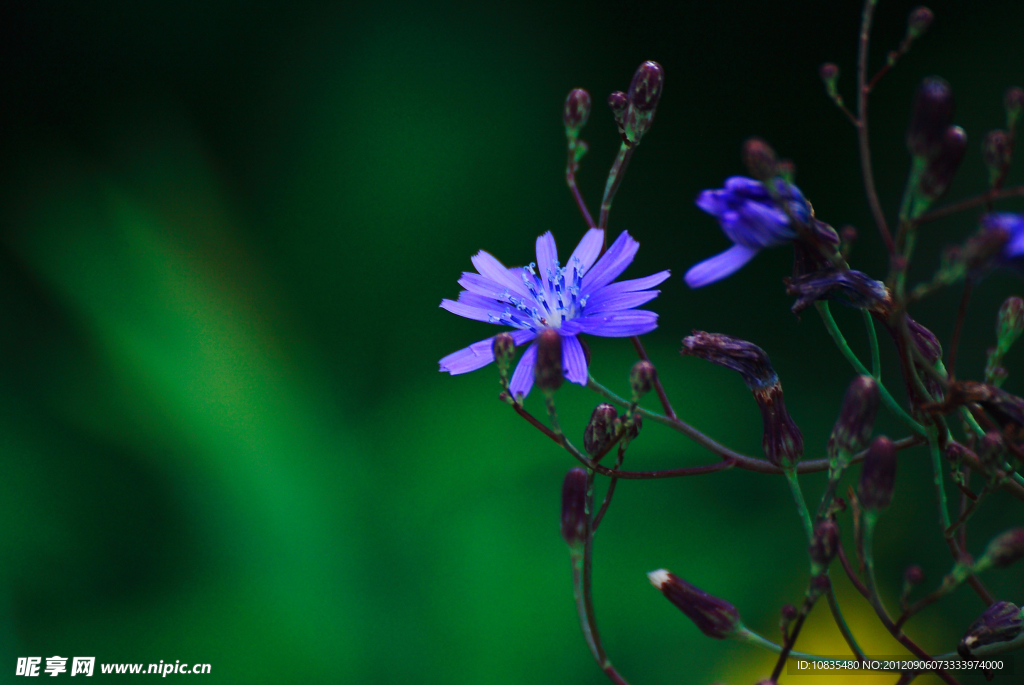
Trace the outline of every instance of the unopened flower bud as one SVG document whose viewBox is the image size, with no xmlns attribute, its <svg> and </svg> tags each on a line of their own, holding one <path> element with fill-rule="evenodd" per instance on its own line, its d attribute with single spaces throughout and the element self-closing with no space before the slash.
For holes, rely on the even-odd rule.
<svg viewBox="0 0 1024 685">
<path fill-rule="evenodd" d="M 780 611 L 782 618 L 788 621 L 791 621 L 796 619 L 798 615 L 798 611 L 794 605 L 790 604 L 784 604 Z"/>
<path fill-rule="evenodd" d="M 1004 301 L 998 312 L 996 333 L 997 337 L 997 347 L 1004 354 L 1024 332 L 1024 301 L 1020 297 L 1012 296 Z"/>
<path fill-rule="evenodd" d="M 878 436 L 871 444 L 865 457 L 859 484 L 858 496 L 862 507 L 866 510 L 881 510 L 886 508 L 890 505 L 893 495 L 897 461 L 897 452 L 891 440 L 884 436 Z"/>
<path fill-rule="evenodd" d="M 629 100 L 626 94 L 620 91 L 615 91 L 609 95 L 607 101 L 615 120 L 618 125 L 620 133 L 624 133 L 625 120 L 629 104 Z"/>
<path fill-rule="evenodd" d="M 624 436 L 624 440 L 632 441 L 637 438 L 642 428 L 642 415 L 636 413 L 634 414 L 626 427 L 626 432 Z M 620 422 L 624 421 L 620 418 Z"/>
<path fill-rule="evenodd" d="M 840 72 L 836 64 L 829 62 L 821 65 L 819 69 L 819 75 L 826 87 L 827 92 L 830 97 L 835 97 L 837 93 L 837 80 Z"/>
<path fill-rule="evenodd" d="M 537 337 L 537 352 L 534 372 L 535 382 L 540 389 L 546 392 L 554 392 L 560 387 L 564 379 L 562 360 L 562 341 L 558 332 L 553 329 L 544 329 Z"/>
<path fill-rule="evenodd" d="M 836 459 L 841 453 L 852 454 L 863 449 L 870 437 L 880 401 L 880 397 L 877 382 L 871 376 L 861 375 L 852 381 L 846 392 L 839 418 L 834 426 L 827 445 L 827 453 L 830 459 Z"/>
<path fill-rule="evenodd" d="M 1010 134 L 1003 130 L 998 129 L 987 132 L 982 144 L 982 152 L 984 161 L 990 172 L 990 177 L 998 177 L 1004 168 L 1010 164 L 1011 158 Z"/>
<path fill-rule="evenodd" d="M 838 526 L 832 519 L 823 519 L 815 526 L 812 541 L 809 546 L 810 558 L 814 563 L 826 568 L 837 554 L 840 543 Z"/>
<path fill-rule="evenodd" d="M 904 573 L 904 582 L 910 586 L 914 586 L 919 584 L 924 581 L 925 575 L 921 566 L 915 564 L 907 567 Z"/>
<path fill-rule="evenodd" d="M 784 181 L 788 183 L 793 183 L 796 173 L 796 168 L 795 163 L 790 159 L 785 158 L 778 160 L 776 166 L 776 175 Z"/>
<path fill-rule="evenodd" d="M 908 148 L 912 155 L 931 158 L 940 151 L 943 138 L 952 121 L 954 109 L 954 101 L 952 91 L 948 83 L 940 77 L 929 77 L 923 80 L 916 93 L 906 139 Z"/>
<path fill-rule="evenodd" d="M 744 141 L 742 149 L 742 158 L 750 176 L 761 181 L 768 181 L 776 175 L 777 171 L 778 158 L 772 147 L 762 139 L 755 136 Z"/>
<path fill-rule="evenodd" d="M 989 606 L 979 619 L 972 624 L 958 645 L 958 653 L 965 658 L 971 656 L 978 648 L 1011 640 L 1020 634 L 1024 625 L 1020 608 L 1010 602 L 998 601 Z"/>
<path fill-rule="evenodd" d="M 602 453 L 613 438 L 615 433 L 615 421 L 617 417 L 617 411 L 613 406 L 607 403 L 601 403 L 594 409 L 584 432 L 583 445 L 587 453 L 592 456 Z"/>
<path fill-rule="evenodd" d="M 918 184 L 918 191 L 922 196 L 931 200 L 937 199 L 945 192 L 952 180 L 964 156 L 967 146 L 967 136 L 963 129 L 957 126 L 950 126 L 944 133 L 937 150 L 920 176 Z"/>
<path fill-rule="evenodd" d="M 920 6 L 911 11 L 908 17 L 908 24 L 907 31 L 909 36 L 916 38 L 924 34 L 930 27 L 934 19 L 934 14 L 928 7 Z"/>
<path fill-rule="evenodd" d="M 649 392 L 650 392 L 656 379 L 656 370 L 654 366 L 650 361 L 642 360 L 635 363 L 630 372 L 630 383 L 634 399 L 638 399 Z"/>
<path fill-rule="evenodd" d="M 570 547 L 581 546 L 585 541 L 588 515 L 586 510 L 588 483 L 588 474 L 584 469 L 576 467 L 569 470 L 564 479 L 562 491 L 561 530 L 562 537 Z"/>
<path fill-rule="evenodd" d="M 706 636 L 724 640 L 742 627 L 738 611 L 730 603 L 710 595 L 682 580 L 668 571 L 662 569 L 648 573 L 649 581 L 657 588 L 691 620 Z"/>
<path fill-rule="evenodd" d="M 1024 557 L 1024 528 L 1014 528 L 999 535 L 990 542 L 985 553 L 985 557 L 992 566 L 1005 569 Z"/>
<path fill-rule="evenodd" d="M 1024 89 L 1015 86 L 1007 89 L 1004 94 L 1004 104 L 1007 114 L 1007 128 L 1013 130 L 1022 110 L 1024 110 Z"/>
<path fill-rule="evenodd" d="M 650 128 L 663 87 L 664 75 L 662 67 L 652 60 L 642 63 L 635 73 L 627 93 L 628 105 L 624 118 L 623 125 L 624 133 L 629 142 L 637 145 L 643 136 Z"/>
<path fill-rule="evenodd" d="M 511 362 L 514 357 L 516 348 L 512 335 L 507 332 L 503 332 L 494 337 L 492 345 L 493 354 L 498 367 L 499 373 L 503 379 L 507 379 Z"/>
<path fill-rule="evenodd" d="M 581 129 L 586 123 L 589 117 L 591 109 L 591 98 L 588 92 L 582 89 L 574 89 L 568 95 L 564 104 L 563 121 L 567 135 L 571 137 L 576 137 Z"/>
<path fill-rule="evenodd" d="M 942 354 L 942 347 L 936 335 L 924 326 L 912 319 L 907 318 L 908 328 L 910 332 L 912 341 L 914 345 L 924 358 L 933 363 L 939 360 Z"/>
</svg>

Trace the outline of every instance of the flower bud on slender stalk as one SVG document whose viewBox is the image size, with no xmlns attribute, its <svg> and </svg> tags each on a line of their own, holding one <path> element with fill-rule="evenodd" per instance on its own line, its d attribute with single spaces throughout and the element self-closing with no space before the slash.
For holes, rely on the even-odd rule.
<svg viewBox="0 0 1024 685">
<path fill-rule="evenodd" d="M 912 155 L 929 159 L 939 152 L 943 137 L 952 120 L 954 109 L 954 100 L 951 88 L 944 79 L 937 77 L 927 77 L 917 90 L 913 104 L 911 118 L 906 137 L 907 146 Z"/>
<path fill-rule="evenodd" d="M 576 467 L 569 470 L 563 482 L 562 495 L 561 526 L 561 533 L 563 538 L 570 547 L 577 549 L 582 548 L 586 535 L 588 514 L 586 510 L 588 485 L 588 474 L 584 469 Z"/>
<path fill-rule="evenodd" d="M 508 381 L 508 374 L 516 349 L 513 337 L 510 333 L 504 332 L 495 336 L 492 344 L 493 352 L 503 386 L 507 387 Z"/>
<path fill-rule="evenodd" d="M 988 132 L 983 140 L 982 147 L 982 153 L 984 161 L 989 170 L 990 184 L 994 185 L 997 180 L 1001 177 L 1005 169 L 1011 163 L 1011 153 L 1010 136 L 1006 131 L 997 129 Z"/>
<path fill-rule="evenodd" d="M 850 455 L 863 449 L 870 438 L 880 399 L 877 382 L 871 376 L 861 375 L 852 381 L 846 393 L 839 418 L 834 426 L 827 445 L 827 453 L 830 460 L 837 461 L 837 467 L 848 461 Z"/>
<path fill-rule="evenodd" d="M 624 118 L 624 132 L 627 139 L 633 144 L 638 144 L 643 136 L 650 128 L 663 87 L 664 81 L 664 73 L 662 68 L 658 63 L 651 61 L 642 63 L 635 73 L 627 93 L 628 105 Z"/>
<path fill-rule="evenodd" d="M 908 16 L 908 25 L 907 30 L 908 34 L 912 39 L 916 39 L 925 33 L 930 27 L 934 19 L 934 14 L 930 9 L 924 6 L 919 6 L 911 11 Z"/>
<path fill-rule="evenodd" d="M 1022 110 L 1024 110 L 1024 89 L 1015 86 L 1007 89 L 1004 95 L 1004 105 L 1007 115 L 1007 128 L 1012 131 L 1015 129 L 1017 121 Z"/>
<path fill-rule="evenodd" d="M 537 351 L 535 369 L 535 382 L 540 389 L 549 393 L 558 390 L 564 379 L 562 360 L 562 343 L 560 335 L 553 329 L 544 329 L 537 337 Z"/>
<path fill-rule="evenodd" d="M 965 658 L 971 656 L 976 649 L 985 646 L 1010 641 L 1019 635 L 1024 627 L 1020 608 L 1010 602 L 998 601 L 991 605 L 970 627 L 958 645 L 958 653 Z"/>
<path fill-rule="evenodd" d="M 761 181 L 768 181 L 777 174 L 778 159 L 775 152 L 767 142 L 760 138 L 752 137 L 744 142 L 742 150 L 742 158 L 750 176 Z"/>
<path fill-rule="evenodd" d="M 822 519 L 815 527 L 812 541 L 809 546 L 809 555 L 812 562 L 824 570 L 836 556 L 840 542 L 838 525 L 832 519 Z"/>
<path fill-rule="evenodd" d="M 576 138 L 582 128 L 587 122 L 591 109 L 591 98 L 588 92 L 582 89 L 574 89 L 568 95 L 564 105 L 563 114 L 563 121 L 568 138 Z"/>
<path fill-rule="evenodd" d="M 1001 306 L 998 312 L 996 333 L 997 337 L 997 347 L 1005 353 L 1024 332 L 1024 300 L 1015 296 L 1010 296 Z"/>
<path fill-rule="evenodd" d="M 630 372 L 630 383 L 634 401 L 638 401 L 641 397 L 650 392 L 653 387 L 656 377 L 656 370 L 654 366 L 650 361 L 642 360 L 635 363 Z"/>
<path fill-rule="evenodd" d="M 967 136 L 963 129 L 957 126 L 950 126 L 943 134 L 937 150 L 920 176 L 918 184 L 918 191 L 920 195 L 930 201 L 937 199 L 945 192 L 952 180 L 964 156 L 967 146 Z"/>
<path fill-rule="evenodd" d="M 648 573 L 649 581 L 658 589 L 689 618 L 693 621 L 700 630 L 707 636 L 718 639 L 726 639 L 743 627 L 738 612 L 734 606 L 727 602 L 706 593 L 674 575 L 666 570 L 662 569 Z"/>
<path fill-rule="evenodd" d="M 624 129 L 626 113 L 629 106 L 629 100 L 626 94 L 620 91 L 615 91 L 609 95 L 607 101 L 619 129 L 620 134 L 624 136 Z"/>
<path fill-rule="evenodd" d="M 592 457 L 603 452 L 615 434 L 615 423 L 617 416 L 617 411 L 613 406 L 607 403 L 601 403 L 594 409 L 584 432 L 583 444 L 586 451 Z"/>
<path fill-rule="evenodd" d="M 859 487 L 858 496 L 861 506 L 867 511 L 878 511 L 886 508 L 890 505 L 893 495 L 897 461 L 897 452 L 891 440 L 884 436 L 879 436 L 871 444 L 865 457 Z"/>
<path fill-rule="evenodd" d="M 1014 528 L 999 535 L 990 542 L 983 557 L 977 564 L 981 565 L 990 565 L 997 568 L 1007 568 L 1024 557 L 1024 528 Z"/>
</svg>

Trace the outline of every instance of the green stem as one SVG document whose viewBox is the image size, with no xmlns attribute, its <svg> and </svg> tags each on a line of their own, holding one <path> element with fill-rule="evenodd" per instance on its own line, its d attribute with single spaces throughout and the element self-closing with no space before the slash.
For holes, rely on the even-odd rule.
<svg viewBox="0 0 1024 685">
<path fill-rule="evenodd" d="M 733 635 L 734 638 L 745 642 L 768 650 L 778 654 L 782 652 L 783 648 L 782 646 L 764 637 L 757 633 L 746 628 L 743 628 Z M 852 660 L 830 658 L 813 654 L 796 651 L 789 652 L 789 658 L 794 659 L 801 659 L 811 661 L 835 663 L 847 663 Z"/>
<path fill-rule="evenodd" d="M 810 516 L 799 482 L 798 477 L 794 468 L 786 468 L 785 473 L 792 494 L 797 507 L 798 513 L 804 526 L 806 535 L 809 543 L 813 541 L 813 525 Z"/>
<path fill-rule="evenodd" d="M 939 448 L 936 428 L 929 425 L 928 433 L 929 451 L 930 451 L 933 474 L 933 481 L 939 505 L 940 518 L 944 531 L 948 530 L 951 526 L 951 522 L 948 510 L 948 504 L 943 479 L 943 473 L 941 455 Z"/>
<path fill-rule="evenodd" d="M 845 640 L 856 658 L 861 660 L 865 659 L 864 653 L 857 642 L 845 620 L 840 609 L 833 587 L 830 584 L 826 593 L 826 597 L 834 620 Z"/>
<path fill-rule="evenodd" d="M 881 368 L 880 353 L 877 336 L 872 316 L 868 311 L 862 309 L 861 311 L 869 341 L 871 353 L 872 367 L 872 375 L 879 383 L 881 379 Z"/>
<path fill-rule="evenodd" d="M 872 375 L 850 348 L 832 316 L 827 302 L 820 301 L 816 303 L 816 307 L 829 333 L 844 356 L 861 375 Z M 911 430 L 920 435 L 926 435 L 925 428 L 911 417 L 896 401 L 885 387 L 879 381 L 878 386 L 882 400 L 890 410 L 908 426 Z"/>
</svg>

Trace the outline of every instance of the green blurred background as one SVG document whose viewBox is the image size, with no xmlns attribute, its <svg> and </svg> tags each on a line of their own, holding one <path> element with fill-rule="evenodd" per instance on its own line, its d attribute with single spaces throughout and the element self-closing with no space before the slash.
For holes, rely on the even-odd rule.
<svg viewBox="0 0 1024 685">
<path fill-rule="evenodd" d="M 437 309 L 480 248 L 511 264 L 530 262 L 535 236 L 550 229 L 567 255 L 585 228 L 565 187 L 561 104 L 569 88 L 586 87 L 596 100 L 579 184 L 594 209 L 618 141 L 604 96 L 627 85 L 637 64 L 651 58 L 665 66 L 666 86 L 655 124 L 635 156 L 612 213 L 612 233 L 627 228 L 644 246 L 627 277 L 673 269 L 654 304 L 662 323 L 646 344 L 682 417 L 739 451 L 761 454 L 758 409 L 736 375 L 676 353 L 680 338 L 696 327 L 750 339 L 770 352 L 811 457 L 820 457 L 850 371 L 812 313 L 794 318 L 780 281 L 791 265 L 787 249 L 768 251 L 730 280 L 693 293 L 679 279 L 688 266 L 728 245 L 715 223 L 692 205 L 696 193 L 740 172 L 739 145 L 760 134 L 798 164 L 797 181 L 823 220 L 861 229 L 852 265 L 881 277 L 881 247 L 862 198 L 853 131 L 824 95 L 816 67 L 826 59 L 839 62 L 841 91 L 850 99 L 859 8 L 856 2 L 417 4 L 179 2 L 16 3 L 5 12 L 0 106 L 0 513 L 0 672 L 7 683 L 18 656 L 95 655 L 99 662 L 211 662 L 210 683 L 599 683 L 573 608 L 568 556 L 558 533 L 558 493 L 570 459 L 498 401 L 494 368 L 455 378 L 437 373 L 437 359 L 496 331 Z M 748 624 L 775 638 L 780 604 L 799 601 L 806 581 L 802 531 L 782 479 L 736 471 L 683 480 L 621 483 L 596 547 L 595 593 L 602 633 L 614 661 L 632 683 L 753 683 L 769 673 L 773 658 L 745 646 L 708 640 L 650 587 L 644 573 L 662 566 L 738 606 Z M 902 138 L 913 87 L 924 74 L 942 74 L 958 94 L 958 120 L 974 141 L 949 197 L 964 197 L 986 187 L 978 143 L 986 130 L 1002 126 L 1001 91 L 1024 80 L 1019 42 L 1024 6 L 1009 2 L 935 2 L 935 27 L 875 92 L 873 115 L 877 181 L 890 214 L 899 200 L 908 162 Z M 950 565 L 937 528 L 925 451 L 902 459 L 897 500 L 878 531 L 883 592 L 894 604 L 904 566 L 919 561 L 935 583 Z M 1019 279 L 998 274 L 981 285 L 970 310 L 959 371 L 977 378 L 1001 299 L 1022 290 Z M 910 627 L 929 650 L 949 651 L 982 606 L 966 589 Z M 714 456 L 652 424 L 630 450 L 628 463 L 638 470 L 708 463 Z M 624 393 L 633 352 L 627 340 L 591 339 L 594 376 Z M 991 535 L 1022 520 L 1020 503 L 998 494 L 979 511 L 969 544 L 977 554 Z M 962 215 L 924 230 L 915 278 L 927 278 L 943 245 L 972 231 L 974 217 Z M 877 12 L 875 64 L 901 39 L 910 2 L 883 2 Z M 899 654 L 843 580 L 836 582 L 869 652 Z M 565 387 L 558 396 L 564 427 L 578 437 L 597 398 L 579 387 Z M 913 314 L 947 342 L 957 291 L 922 304 Z M 820 607 L 800 642 L 809 649 L 842 654 L 842 642 Z M 1008 571 L 986 578 L 996 595 L 1020 603 L 1022 574 Z M 858 352 L 866 349 L 855 313 L 835 310 Z M 1010 354 L 1008 390 L 1022 392 L 1020 354 Z M 904 434 L 887 415 L 879 429 Z M 812 497 L 823 481 L 808 477 Z"/>
</svg>

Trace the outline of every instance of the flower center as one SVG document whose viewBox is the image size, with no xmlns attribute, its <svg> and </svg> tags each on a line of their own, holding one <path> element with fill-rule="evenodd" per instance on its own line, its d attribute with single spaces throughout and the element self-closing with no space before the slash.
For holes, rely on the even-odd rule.
<svg viewBox="0 0 1024 685">
<path fill-rule="evenodd" d="M 530 293 L 530 298 L 517 298 L 507 288 L 498 299 L 510 305 L 501 315 L 489 314 L 490 322 L 535 331 L 546 328 L 560 328 L 561 323 L 583 315 L 587 297 L 580 297 L 582 278 L 579 258 L 574 258 L 572 266 L 561 267 L 556 259 L 553 269 L 549 268 L 543 277 L 537 273 L 536 264 L 532 262 L 520 271 L 525 289 Z"/>
</svg>

